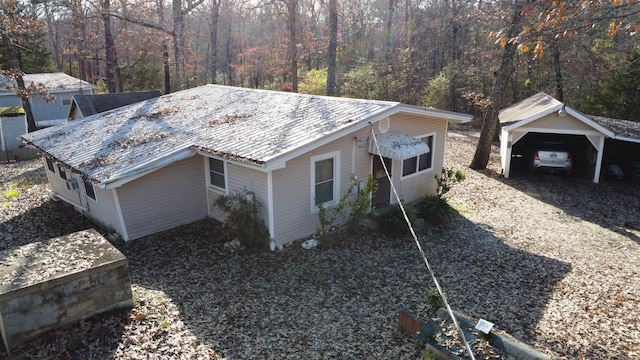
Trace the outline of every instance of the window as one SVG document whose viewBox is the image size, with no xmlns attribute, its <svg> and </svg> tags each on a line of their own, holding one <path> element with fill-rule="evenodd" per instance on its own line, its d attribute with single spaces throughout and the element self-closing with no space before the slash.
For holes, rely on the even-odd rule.
<svg viewBox="0 0 640 360">
<path fill-rule="evenodd" d="M 311 181 L 312 209 L 315 210 L 320 205 L 331 205 L 337 202 L 339 185 L 339 151 L 318 156 L 311 157 Z"/>
<path fill-rule="evenodd" d="M 425 143 L 429 146 L 429 152 L 422 154 L 418 156 L 403 160 L 402 173 L 403 177 L 431 169 L 433 162 L 433 151 L 434 135 L 430 135 L 419 138 L 421 141 Z"/>
<path fill-rule="evenodd" d="M 55 169 L 54 164 L 52 160 L 48 158 L 46 158 L 46 162 L 48 170 L 54 173 L 55 173 Z"/>
<path fill-rule="evenodd" d="M 85 179 L 84 182 L 84 184 L 85 192 L 87 196 L 95 201 L 96 199 L 96 197 L 93 185 L 91 182 Z"/>
<path fill-rule="evenodd" d="M 214 186 L 218 187 L 222 189 L 226 189 L 225 172 L 225 168 L 224 161 L 217 159 L 209 158 L 209 170 L 210 184 Z"/>
<path fill-rule="evenodd" d="M 62 94 L 60 95 L 61 99 L 62 105 L 70 105 L 71 103 L 71 95 L 69 94 Z"/>
<path fill-rule="evenodd" d="M 67 180 L 67 174 L 65 170 L 60 166 L 58 164 L 58 170 L 60 178 L 64 179 L 62 180 Z"/>
</svg>

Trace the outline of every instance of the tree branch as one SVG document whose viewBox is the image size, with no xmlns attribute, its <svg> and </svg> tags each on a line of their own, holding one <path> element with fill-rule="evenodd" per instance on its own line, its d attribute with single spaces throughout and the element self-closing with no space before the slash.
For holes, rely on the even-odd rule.
<svg viewBox="0 0 640 360">
<path fill-rule="evenodd" d="M 156 23 L 152 23 L 142 19 L 136 18 L 131 17 L 117 12 L 109 11 L 103 11 L 102 14 L 105 15 L 110 16 L 132 23 L 157 30 L 161 31 L 172 36 L 176 36 L 174 31 L 165 29 L 162 25 Z"/>
</svg>

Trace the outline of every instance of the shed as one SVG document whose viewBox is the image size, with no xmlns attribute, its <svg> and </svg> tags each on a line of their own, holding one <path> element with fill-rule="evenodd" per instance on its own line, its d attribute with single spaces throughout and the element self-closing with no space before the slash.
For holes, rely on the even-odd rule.
<svg viewBox="0 0 640 360">
<path fill-rule="evenodd" d="M 578 150 L 574 162 L 582 166 L 586 176 L 596 183 L 600 182 L 606 139 L 621 141 L 635 144 L 640 143 L 640 124 L 629 121 L 589 116 L 543 92 L 541 92 L 500 111 L 499 118 L 501 125 L 500 150 L 503 175 L 508 178 L 516 160 L 527 158 L 527 148 L 533 137 L 538 136 L 551 136 L 562 139 L 570 143 L 573 148 Z"/>
<path fill-rule="evenodd" d="M 450 122 L 461 123 L 472 121 L 470 115 L 385 101 L 340 98 L 214 85 L 206 85 L 155 98 L 22 136 L 23 141 L 36 149 L 42 154 L 53 197 L 70 203 L 80 212 L 120 234 L 127 241 L 208 217 L 224 221 L 214 202 L 219 196 L 242 190 L 248 190 L 260 204 L 258 215 L 268 227 L 272 248 L 314 234 L 319 223 L 319 206 L 330 207 L 337 205 L 342 195 L 372 174 L 380 174 L 379 165 L 384 162 L 393 174 L 391 178 L 403 201 L 412 201 L 437 190 L 436 178 L 443 166 L 447 127 Z M 375 203 L 382 207 L 393 202 L 387 177 L 380 177 Z M 371 146 L 373 140 L 378 138 L 379 146 Z"/>
<path fill-rule="evenodd" d="M 0 151 L 8 151 L 15 150 L 21 147 L 22 143 L 17 139 L 21 135 L 27 133 L 27 123 L 25 113 L 22 107 L 0 107 Z"/>
</svg>

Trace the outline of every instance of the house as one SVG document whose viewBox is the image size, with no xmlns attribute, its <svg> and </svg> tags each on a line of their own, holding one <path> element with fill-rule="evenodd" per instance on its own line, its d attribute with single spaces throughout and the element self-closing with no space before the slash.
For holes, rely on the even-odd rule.
<svg viewBox="0 0 640 360">
<path fill-rule="evenodd" d="M 30 95 L 30 101 L 34 118 L 38 127 L 42 127 L 60 124 L 66 122 L 66 118 L 71 104 L 71 100 L 74 95 L 87 94 L 91 94 L 95 86 L 85 81 L 75 78 L 64 73 L 39 73 L 37 74 L 25 74 L 23 78 L 26 86 L 32 83 L 37 86 L 41 83 L 47 92 L 55 97 L 54 101 L 50 103 L 37 94 Z M 6 76 L 0 76 L 0 107 L 5 107 L 22 106 L 21 99 L 16 96 L 16 88 L 15 81 L 12 77 Z"/>
<path fill-rule="evenodd" d="M 223 220 L 213 203 L 220 195 L 243 189 L 252 192 L 261 205 L 259 215 L 268 226 L 272 248 L 315 233 L 318 222 L 318 205 L 332 206 L 353 183 L 377 173 L 383 160 L 391 171 L 394 184 L 404 200 L 410 201 L 436 191 L 437 184 L 435 178 L 443 166 L 447 127 L 450 122 L 462 123 L 471 121 L 471 115 L 388 102 L 317 96 L 215 85 L 205 85 L 156 98 L 22 136 L 22 140 L 39 151 L 42 155 L 53 197 L 66 201 L 87 216 L 119 233 L 127 241 L 208 217 Z M 394 203 L 388 186 L 381 185 L 377 193 L 377 205 Z M 379 145 L 372 143 L 374 133 Z"/>
<path fill-rule="evenodd" d="M 590 178 L 595 184 L 600 181 L 603 165 L 607 163 L 633 161 L 635 155 L 640 161 L 640 123 L 624 120 L 590 116 L 585 114 L 545 93 L 541 92 L 499 111 L 499 118 L 501 125 L 501 145 L 500 150 L 503 175 L 508 178 L 514 170 L 530 160 L 528 154 L 535 143 L 546 140 L 562 141 L 569 147 L 573 156 L 574 168 L 577 168 L 578 174 Z"/>
<path fill-rule="evenodd" d="M 152 90 L 150 91 L 132 92 L 109 94 L 99 94 L 73 95 L 67 118 L 70 121 L 81 119 L 93 115 L 117 108 L 150 99 L 162 96 L 161 90 Z"/>
</svg>

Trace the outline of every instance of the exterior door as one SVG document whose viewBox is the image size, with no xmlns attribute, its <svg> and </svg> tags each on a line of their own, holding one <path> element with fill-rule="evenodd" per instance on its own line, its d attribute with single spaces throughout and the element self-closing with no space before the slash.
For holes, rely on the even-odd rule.
<svg viewBox="0 0 640 360">
<path fill-rule="evenodd" d="M 374 179 L 377 185 L 377 189 L 373 201 L 374 208 L 384 208 L 390 204 L 391 190 L 389 178 L 387 178 L 383 165 L 383 161 L 391 176 L 392 174 L 392 159 L 375 155 L 373 158 L 373 169 L 372 171 Z"/>
</svg>

